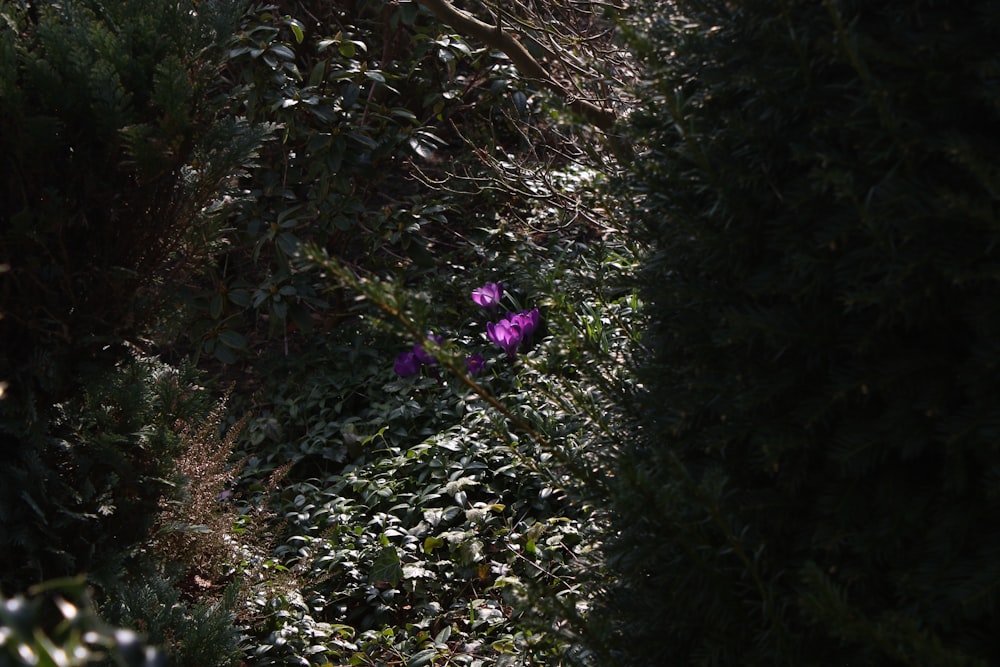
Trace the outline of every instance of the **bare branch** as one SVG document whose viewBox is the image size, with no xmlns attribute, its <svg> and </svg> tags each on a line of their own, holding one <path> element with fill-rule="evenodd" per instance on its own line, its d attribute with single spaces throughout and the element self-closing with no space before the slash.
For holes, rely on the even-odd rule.
<svg viewBox="0 0 1000 667">
<path fill-rule="evenodd" d="M 547 69 L 530 53 L 526 47 L 509 32 L 504 30 L 501 24 L 492 25 L 455 6 L 448 0 L 416 0 L 422 5 L 432 12 L 439 20 L 461 33 L 471 36 L 493 49 L 503 52 L 525 77 L 535 80 L 565 99 L 570 109 L 577 113 L 589 123 L 601 130 L 608 130 L 617 122 L 617 116 L 615 112 L 601 107 L 589 100 L 577 96 L 568 88 L 553 77 L 551 71 Z M 546 50 L 551 52 L 550 48 L 543 45 Z"/>
</svg>

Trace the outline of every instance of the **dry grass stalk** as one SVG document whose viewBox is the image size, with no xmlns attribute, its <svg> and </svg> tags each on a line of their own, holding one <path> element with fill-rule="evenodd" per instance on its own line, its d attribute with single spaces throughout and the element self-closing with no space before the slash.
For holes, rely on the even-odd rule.
<svg viewBox="0 0 1000 667">
<path fill-rule="evenodd" d="M 162 500 L 154 539 L 155 548 L 170 562 L 186 566 L 185 583 L 190 583 L 193 588 L 209 589 L 227 576 L 242 559 L 240 540 L 233 529 L 239 515 L 234 504 L 227 500 L 240 466 L 231 460 L 238 439 L 247 421 L 246 416 L 222 432 L 228 395 L 199 424 L 179 423 L 182 451 L 175 463 L 174 475 L 178 482 L 177 493 Z"/>
</svg>

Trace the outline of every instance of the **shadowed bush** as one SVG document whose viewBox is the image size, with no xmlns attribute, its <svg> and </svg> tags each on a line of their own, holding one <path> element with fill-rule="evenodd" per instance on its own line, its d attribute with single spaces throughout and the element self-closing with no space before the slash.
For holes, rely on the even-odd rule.
<svg viewBox="0 0 1000 667">
<path fill-rule="evenodd" d="M 610 556 L 623 582 L 612 602 L 622 664 L 861 665 L 986 665 L 1000 660 L 996 633 L 1000 530 L 988 518 L 997 514 L 1000 335 L 998 300 L 1000 221 L 997 210 L 1000 84 L 990 47 L 1000 19 L 995 3 L 979 2 L 956 9 L 934 2 L 708 2 L 648 3 L 631 30 L 648 69 L 643 108 L 632 127 L 647 149 L 627 179 L 644 232 L 658 247 L 644 269 L 652 323 L 643 373 L 650 400 L 644 434 L 621 464 L 616 507 L 620 536 Z"/>
<path fill-rule="evenodd" d="M 187 263 L 205 256 L 213 222 L 206 209 L 224 193 L 223 182 L 249 158 L 261 136 L 238 118 L 223 118 L 226 101 L 220 97 L 218 71 L 227 54 L 224 47 L 242 12 L 242 2 L 201 2 L 195 11 L 187 4 L 139 0 L 123 3 L 86 0 L 62 3 L 0 2 L 0 164 L 0 335 L 0 380 L 4 389 L 0 407 L 0 578 L 5 592 L 19 592 L 36 581 L 90 571 L 95 580 L 117 577 L 116 568 L 148 530 L 176 442 L 168 428 L 183 412 L 184 377 L 172 385 L 169 369 L 142 358 L 165 290 Z"/>
</svg>

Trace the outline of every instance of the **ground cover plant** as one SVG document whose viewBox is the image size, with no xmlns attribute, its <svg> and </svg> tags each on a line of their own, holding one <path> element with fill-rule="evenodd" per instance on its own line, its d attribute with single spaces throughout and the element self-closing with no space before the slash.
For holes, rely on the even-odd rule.
<svg viewBox="0 0 1000 667">
<path fill-rule="evenodd" d="M 311 259 L 364 299 L 351 326 L 325 337 L 309 355 L 277 360 L 267 374 L 282 380 L 265 391 L 248 426 L 247 465 L 236 495 L 253 504 L 264 501 L 264 478 L 279 466 L 291 464 L 271 501 L 284 521 L 271 566 L 287 573 L 283 584 L 263 578 L 256 586 L 247 627 L 256 631 L 252 651 L 258 664 L 554 664 L 587 659 L 578 623 L 593 595 L 594 559 L 605 523 L 596 504 L 617 443 L 614 425 L 623 418 L 614 401 L 631 390 L 622 362 L 634 343 L 637 304 L 630 290 L 613 284 L 634 262 L 634 250 L 619 239 L 572 238 L 562 232 L 538 244 L 516 232 L 484 230 L 484 241 L 462 251 L 482 261 L 474 271 L 452 259 L 447 272 L 414 267 L 419 290 L 372 276 L 363 277 L 315 249 Z M 520 327 L 518 346 L 509 336 Z"/>
</svg>

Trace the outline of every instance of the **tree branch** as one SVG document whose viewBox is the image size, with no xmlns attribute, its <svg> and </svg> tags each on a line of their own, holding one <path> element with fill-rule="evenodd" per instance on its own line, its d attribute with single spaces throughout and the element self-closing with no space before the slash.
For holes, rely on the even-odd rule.
<svg viewBox="0 0 1000 667">
<path fill-rule="evenodd" d="M 432 12 L 439 20 L 461 33 L 473 37 L 493 49 L 503 52 L 524 76 L 536 80 L 565 99 L 570 109 L 600 130 L 608 130 L 616 123 L 617 117 L 614 112 L 604 109 L 589 101 L 574 97 L 571 92 L 553 78 L 543 65 L 539 63 L 517 39 L 497 25 L 491 25 L 480 20 L 471 14 L 454 6 L 447 0 L 416 0 L 422 5 Z"/>
</svg>

